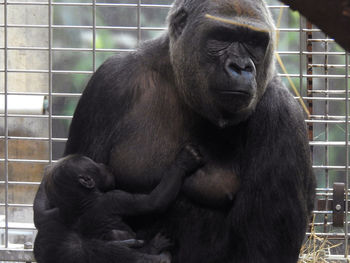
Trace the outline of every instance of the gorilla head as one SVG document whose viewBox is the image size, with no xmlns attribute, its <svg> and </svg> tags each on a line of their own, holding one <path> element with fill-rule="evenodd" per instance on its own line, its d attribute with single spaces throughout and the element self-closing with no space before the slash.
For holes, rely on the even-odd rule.
<svg viewBox="0 0 350 263">
<path fill-rule="evenodd" d="M 188 105 L 198 113 L 220 127 L 235 124 L 247 118 L 255 108 L 273 75 L 274 28 L 270 13 L 262 0 L 243 1 L 239 0 L 177 0 L 169 14 L 170 55 L 180 95 Z"/>
</svg>

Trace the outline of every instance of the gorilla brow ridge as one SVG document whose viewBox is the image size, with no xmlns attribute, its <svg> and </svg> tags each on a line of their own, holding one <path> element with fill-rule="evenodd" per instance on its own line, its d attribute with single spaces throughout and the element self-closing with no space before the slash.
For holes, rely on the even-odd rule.
<svg viewBox="0 0 350 263">
<path fill-rule="evenodd" d="M 218 17 L 216 16 L 214 16 L 207 14 L 206 13 L 205 17 L 213 20 L 229 24 L 236 25 L 242 27 L 248 28 L 254 31 L 268 33 L 272 32 L 271 31 L 266 29 L 257 27 L 250 25 L 239 23 L 232 20 L 227 19 Z"/>
</svg>

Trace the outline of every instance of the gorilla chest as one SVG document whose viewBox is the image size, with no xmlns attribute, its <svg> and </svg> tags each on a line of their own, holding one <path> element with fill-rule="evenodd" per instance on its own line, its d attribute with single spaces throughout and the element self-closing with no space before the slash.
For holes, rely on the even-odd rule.
<svg viewBox="0 0 350 263">
<path fill-rule="evenodd" d="M 137 192 L 149 192 L 158 184 L 162 176 L 167 172 L 167 168 L 174 160 L 177 152 L 183 143 L 183 141 L 192 141 L 196 142 L 198 140 L 189 138 L 184 140 L 164 136 L 162 137 L 149 135 L 141 140 L 140 138 L 131 138 L 115 146 L 111 153 L 110 165 L 116 176 L 117 185 L 125 190 Z M 218 155 L 219 150 L 200 144 L 200 151 L 206 161 L 204 166 L 202 167 L 189 177 L 185 179 L 182 189 L 185 195 L 195 202 L 205 205 L 217 207 L 225 206 L 231 203 L 239 186 L 238 171 L 235 158 L 228 149 L 222 149 Z"/>
</svg>

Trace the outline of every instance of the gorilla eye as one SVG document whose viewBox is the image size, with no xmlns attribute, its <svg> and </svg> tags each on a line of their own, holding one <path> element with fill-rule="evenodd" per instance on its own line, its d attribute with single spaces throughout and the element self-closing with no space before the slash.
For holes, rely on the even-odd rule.
<svg viewBox="0 0 350 263">
<path fill-rule="evenodd" d="M 260 47 L 266 49 L 267 46 L 269 41 L 269 35 L 266 33 L 254 32 L 254 34 L 249 34 L 247 38 L 244 42 L 248 45 L 258 48 Z"/>
<path fill-rule="evenodd" d="M 258 46 L 259 43 L 258 42 L 256 39 L 249 39 L 249 40 L 245 42 L 247 44 L 253 46 Z"/>
<path fill-rule="evenodd" d="M 218 56 L 223 55 L 225 51 L 231 44 L 231 42 L 227 41 L 222 41 L 214 39 L 212 39 L 207 41 L 207 49 L 209 54 L 212 55 Z"/>
<path fill-rule="evenodd" d="M 218 41 L 225 42 L 232 42 L 233 34 L 223 33 L 221 34 L 217 34 L 212 38 Z"/>
<path fill-rule="evenodd" d="M 243 42 L 241 42 L 250 55 L 254 62 L 254 63 L 259 64 L 264 57 L 266 52 L 266 51 L 270 38 L 268 33 L 267 33 L 251 31 L 246 34 L 246 35 L 242 41 Z"/>
</svg>

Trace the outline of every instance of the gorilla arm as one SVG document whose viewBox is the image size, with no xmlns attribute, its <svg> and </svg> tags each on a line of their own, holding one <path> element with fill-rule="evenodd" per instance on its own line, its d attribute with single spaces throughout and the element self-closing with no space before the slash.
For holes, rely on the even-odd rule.
<svg viewBox="0 0 350 263">
<path fill-rule="evenodd" d="M 275 78 L 270 84 L 256 111 L 248 122 L 247 146 L 243 155 L 243 161 L 241 184 L 231 211 L 233 234 L 248 242 L 240 247 L 248 257 L 238 262 L 276 262 L 293 263 L 297 261 L 307 224 L 306 218 L 310 215 L 313 207 L 314 187 L 314 177 L 312 172 L 309 145 L 308 144 L 305 124 L 302 111 L 297 103 L 279 80 Z"/>
</svg>

